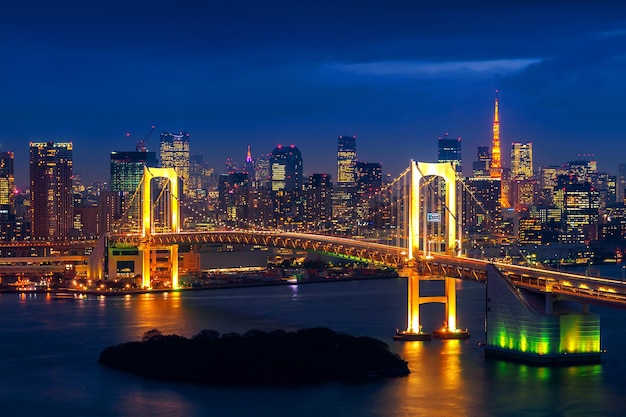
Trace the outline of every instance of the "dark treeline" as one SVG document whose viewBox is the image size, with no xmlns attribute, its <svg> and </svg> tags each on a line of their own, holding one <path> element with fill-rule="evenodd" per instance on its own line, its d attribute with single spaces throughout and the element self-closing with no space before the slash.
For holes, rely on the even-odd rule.
<svg viewBox="0 0 626 417">
<path fill-rule="evenodd" d="M 386 343 L 370 337 L 356 337 L 335 332 L 327 328 L 320 327 L 288 332 L 281 330 L 266 332 L 253 329 L 243 334 L 233 333 L 221 334 L 214 330 L 204 330 L 189 339 L 178 335 L 164 335 L 156 329 L 145 333 L 142 341 L 130 342 L 108 347 L 101 352 L 98 362 L 110 367 L 154 378 L 210 383 L 283 383 L 324 381 L 334 379 L 365 378 L 408 375 L 409 371 L 407 363 L 400 357 L 390 351 Z"/>
</svg>

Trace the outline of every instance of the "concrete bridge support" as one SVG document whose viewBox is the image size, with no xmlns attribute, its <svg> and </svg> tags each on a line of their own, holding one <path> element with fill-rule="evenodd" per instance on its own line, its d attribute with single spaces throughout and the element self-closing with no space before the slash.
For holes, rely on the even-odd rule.
<svg viewBox="0 0 626 417">
<path fill-rule="evenodd" d="M 470 337 L 468 330 L 461 330 L 457 329 L 456 292 L 455 279 L 446 277 L 437 278 L 422 276 L 415 270 L 402 271 L 407 274 L 407 278 L 408 282 L 407 329 L 403 331 L 397 331 L 394 340 L 430 340 L 433 336 L 437 338 L 454 339 L 461 339 Z M 445 306 L 445 318 L 443 328 L 434 330 L 432 333 L 428 332 L 424 332 L 419 318 L 421 305 L 429 303 L 443 303 Z M 445 294 L 438 296 L 424 296 L 420 295 L 420 283 L 424 278 L 430 281 L 438 279 L 444 280 L 445 284 Z"/>
<path fill-rule="evenodd" d="M 486 356 L 502 357 L 524 362 L 543 364 L 562 363 L 598 363 L 600 359 L 600 320 L 598 316 L 589 312 L 588 307 L 569 301 L 557 299 L 552 293 L 538 294 L 518 289 L 493 265 L 487 265 L 487 290 L 486 339 L 485 352 Z"/>
</svg>

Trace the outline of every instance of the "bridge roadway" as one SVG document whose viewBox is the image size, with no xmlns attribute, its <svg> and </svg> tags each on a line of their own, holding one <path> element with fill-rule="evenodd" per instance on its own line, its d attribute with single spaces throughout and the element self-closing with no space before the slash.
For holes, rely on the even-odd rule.
<svg viewBox="0 0 626 417">
<path fill-rule="evenodd" d="M 445 276 L 474 281 L 486 281 L 486 265 L 493 264 L 519 288 L 524 288 L 535 292 L 550 293 L 574 299 L 582 302 L 626 307 L 626 283 L 619 280 L 508 264 L 457 256 L 434 253 L 427 257 L 421 256 L 414 262 L 407 262 L 406 249 L 364 240 L 312 234 L 276 231 L 228 230 L 222 231 L 185 232 L 154 234 L 145 238 L 135 234 L 110 236 L 110 243 L 116 244 L 138 246 L 146 245 L 154 247 L 188 243 L 214 243 L 271 246 L 326 253 L 392 267 L 400 269 L 408 267 L 417 269 L 422 276 L 435 278 Z"/>
</svg>

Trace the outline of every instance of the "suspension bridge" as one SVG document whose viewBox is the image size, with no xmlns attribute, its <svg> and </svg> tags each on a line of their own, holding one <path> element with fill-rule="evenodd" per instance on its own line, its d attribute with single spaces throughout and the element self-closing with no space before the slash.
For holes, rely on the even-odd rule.
<svg viewBox="0 0 626 417">
<path fill-rule="evenodd" d="M 463 257 L 463 237 L 458 194 L 462 185 L 452 165 L 447 163 L 427 163 L 411 161 L 410 166 L 383 192 L 393 196 L 394 216 L 393 238 L 380 242 L 310 233 L 275 230 L 222 230 L 210 231 L 180 230 L 178 180 L 175 171 L 169 168 L 146 168 L 143 181 L 135 195 L 135 213 L 127 216 L 130 226 L 127 230 L 111 233 L 106 240 L 107 246 L 95 251 L 94 274 L 102 270 L 102 254 L 107 251 L 110 273 L 116 270 L 114 248 L 131 248 L 131 258 L 140 265 L 143 288 L 150 288 L 155 265 L 156 252 L 166 253 L 172 288 L 178 288 L 178 245 L 208 243 L 252 245 L 287 248 L 327 254 L 395 268 L 408 279 L 407 329 L 397 332 L 396 338 L 406 340 L 427 340 L 433 336 L 443 338 L 469 338 L 469 331 L 459 329 L 456 305 L 456 279 L 487 282 L 486 347 L 490 354 L 549 362 L 570 361 L 595 362 L 600 358 L 599 317 L 589 311 L 589 303 L 626 307 L 626 285 L 621 281 L 562 272 L 541 268 Z M 427 303 L 443 303 L 445 307 L 444 328 L 425 333 L 420 323 L 420 306 Z M 427 296 L 420 294 L 420 281 L 443 280 L 445 290 L 443 295 Z"/>
</svg>

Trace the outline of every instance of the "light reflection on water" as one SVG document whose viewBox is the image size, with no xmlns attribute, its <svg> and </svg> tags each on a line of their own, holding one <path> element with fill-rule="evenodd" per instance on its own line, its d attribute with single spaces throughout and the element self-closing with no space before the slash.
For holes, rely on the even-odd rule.
<svg viewBox="0 0 626 417">
<path fill-rule="evenodd" d="M 626 394 L 622 381 L 626 370 L 620 352 L 626 352 L 626 340 L 621 328 L 626 312 L 603 310 L 603 345 L 609 349 L 602 365 L 557 368 L 537 367 L 486 359 L 477 343 L 483 340 L 484 288 L 481 284 L 462 283 L 459 287 L 458 308 L 461 325 L 471 329 L 473 337 L 468 340 L 433 340 L 429 342 L 393 342 L 393 330 L 406 324 L 406 281 L 392 280 L 180 293 L 157 293 L 138 296 L 99 298 L 80 300 L 53 300 L 45 296 L 0 294 L 0 361 L 2 416 L 40 415 L 53 416 L 203 416 L 207 415 L 260 416 L 469 416 L 622 415 L 621 401 Z M 208 387 L 148 380 L 99 366 L 96 361 L 99 353 L 106 346 L 124 341 L 140 339 L 145 331 L 156 328 L 166 334 L 175 333 L 190 337 L 203 329 L 244 332 L 251 328 L 270 330 L 277 328 L 294 329 L 313 326 L 324 326 L 355 335 L 368 335 L 383 340 L 409 363 L 411 373 L 408 377 L 353 383 L 333 383 L 300 387 Z M 441 324 L 441 306 L 424 310 L 435 317 L 424 317 L 434 325 Z"/>
</svg>

